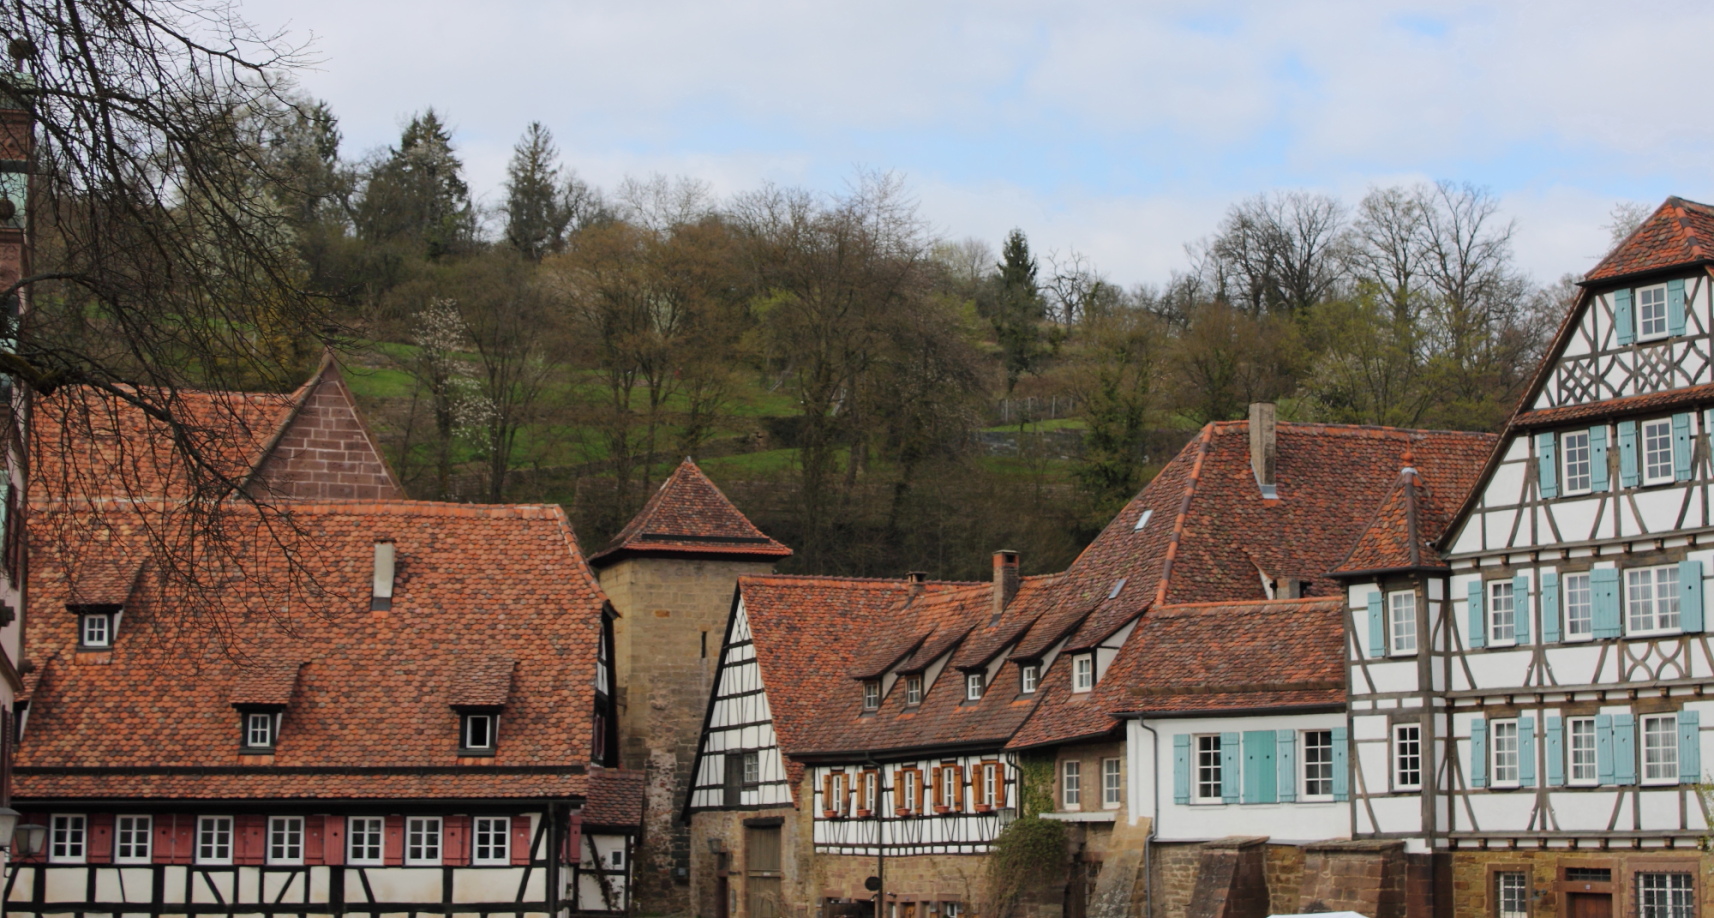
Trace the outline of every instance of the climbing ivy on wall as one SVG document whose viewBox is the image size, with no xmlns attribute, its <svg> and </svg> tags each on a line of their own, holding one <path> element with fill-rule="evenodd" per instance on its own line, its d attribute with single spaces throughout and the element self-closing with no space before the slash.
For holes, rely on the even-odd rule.
<svg viewBox="0 0 1714 918">
<path fill-rule="evenodd" d="M 1064 880 L 1067 868 L 1066 833 L 1064 823 L 1041 818 L 1041 813 L 1052 810 L 1055 758 L 1049 754 L 1021 756 L 1019 763 L 1019 787 L 1020 817 L 1005 827 L 992 843 L 987 864 L 988 918 L 1010 918 L 1021 897 L 1037 889 Z"/>
</svg>

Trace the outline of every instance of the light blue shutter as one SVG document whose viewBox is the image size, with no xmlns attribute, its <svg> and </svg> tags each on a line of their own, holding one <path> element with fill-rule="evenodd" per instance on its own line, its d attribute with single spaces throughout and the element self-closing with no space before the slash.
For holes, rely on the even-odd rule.
<svg viewBox="0 0 1714 918">
<path fill-rule="evenodd" d="M 1537 434 L 1538 483 L 1541 497 L 1545 499 L 1557 497 L 1557 479 L 1556 434 L 1548 432 Z"/>
<path fill-rule="evenodd" d="M 1470 648 L 1485 648 L 1486 626 L 1484 603 L 1484 582 L 1479 579 L 1468 584 L 1468 639 Z"/>
<path fill-rule="evenodd" d="M 1674 479 L 1680 481 L 1685 481 L 1691 478 L 1692 466 L 1691 413 L 1679 413 L 1672 415 Z"/>
<path fill-rule="evenodd" d="M 1621 345 L 1631 344 L 1635 336 L 1635 326 L 1632 307 L 1632 291 L 1628 289 L 1614 291 L 1613 298 L 1614 320 L 1617 343 Z"/>
<path fill-rule="evenodd" d="M 1244 788 L 1243 803 L 1277 803 L 1276 733 L 1272 730 L 1255 731 L 1246 731 L 1243 735 L 1244 767 L 1243 784 Z"/>
<path fill-rule="evenodd" d="M 1179 734 L 1173 737 L 1174 753 L 1174 802 L 1180 804 L 1190 803 L 1191 781 L 1190 771 L 1191 747 L 1191 735 Z"/>
<path fill-rule="evenodd" d="M 1348 737 L 1347 727 L 1336 727 L 1331 730 L 1333 772 L 1332 777 L 1334 801 L 1343 802 L 1349 800 Z"/>
<path fill-rule="evenodd" d="M 1535 750 L 1534 717 L 1520 717 L 1518 723 L 1519 749 L 1519 785 L 1523 787 L 1534 787 L 1536 782 L 1536 763 Z"/>
<path fill-rule="evenodd" d="M 1296 730 L 1278 730 L 1276 736 L 1277 768 L 1277 777 L 1276 782 L 1278 799 L 1282 802 L 1295 802 L 1296 766 Z"/>
<path fill-rule="evenodd" d="M 1621 785 L 1633 785 L 1637 784 L 1636 721 L 1634 715 L 1626 713 L 1613 716 L 1613 750 L 1615 781 Z"/>
<path fill-rule="evenodd" d="M 1691 710 L 1680 711 L 1677 722 L 1679 731 L 1679 775 L 1680 783 L 1696 783 L 1701 782 L 1699 712 Z"/>
<path fill-rule="evenodd" d="M 1681 629 L 1686 633 L 1698 633 L 1704 631 L 1704 608 L 1702 566 L 1700 561 L 1682 561 L 1678 566 Z"/>
<path fill-rule="evenodd" d="M 1542 640 L 1544 644 L 1561 641 L 1561 626 L 1562 612 L 1560 600 L 1558 572 L 1550 570 L 1542 570 L 1537 573 L 1540 580 L 1539 603 L 1542 626 Z"/>
<path fill-rule="evenodd" d="M 1559 787 L 1565 785 L 1564 767 L 1565 763 L 1562 719 L 1558 717 L 1547 717 L 1545 723 L 1547 786 Z"/>
<path fill-rule="evenodd" d="M 1470 785 L 1475 788 L 1487 787 L 1487 732 L 1485 719 L 1477 718 L 1471 723 L 1469 768 L 1470 774 Z"/>
<path fill-rule="evenodd" d="M 1686 312 L 1685 283 L 1683 279 L 1674 279 L 1667 282 L 1667 307 L 1668 329 L 1670 334 L 1675 336 L 1686 334 Z"/>
<path fill-rule="evenodd" d="M 1637 440 L 1637 422 L 1628 420 L 1619 422 L 1618 427 L 1619 436 L 1621 487 L 1636 487 L 1639 483 Z"/>
<path fill-rule="evenodd" d="M 1241 735 L 1235 732 L 1221 734 L 1222 774 L 1222 799 L 1224 803 L 1238 803 L 1241 798 Z"/>
<path fill-rule="evenodd" d="M 1387 645 L 1387 632 L 1384 605 L 1384 595 L 1379 591 L 1369 593 L 1367 605 L 1369 621 L 1369 657 L 1380 658 L 1385 656 Z"/>
<path fill-rule="evenodd" d="M 1514 591 L 1513 596 L 1515 631 L 1515 640 L 1518 645 L 1525 645 L 1531 643 L 1531 620 L 1530 581 L 1528 577 L 1520 575 L 1514 578 Z"/>
<path fill-rule="evenodd" d="M 1612 715 L 1598 714 L 1595 719 L 1596 723 L 1597 758 L 1598 780 L 1601 785 L 1614 785 L 1615 779 Z"/>
<path fill-rule="evenodd" d="M 1592 621 L 1594 638 L 1615 638 L 1621 635 L 1617 569 L 1610 568 L 1597 568 L 1590 572 L 1591 581 Z"/>
<path fill-rule="evenodd" d="M 1591 487 L 1594 492 L 1604 492 L 1610 489 L 1608 458 L 1607 428 L 1603 424 L 1589 429 L 1591 472 Z"/>
</svg>

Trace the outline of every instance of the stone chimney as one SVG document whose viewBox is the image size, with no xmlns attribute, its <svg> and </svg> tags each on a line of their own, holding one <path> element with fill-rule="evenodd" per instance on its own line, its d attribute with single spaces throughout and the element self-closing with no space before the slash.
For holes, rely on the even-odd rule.
<svg viewBox="0 0 1714 918">
<path fill-rule="evenodd" d="M 906 576 L 906 580 L 909 586 L 909 595 L 914 598 L 922 592 L 927 578 L 927 572 L 921 571 L 909 571 Z"/>
<path fill-rule="evenodd" d="M 996 617 L 1001 614 L 1019 589 L 1018 552 L 1009 550 L 998 550 L 993 554 L 993 588 L 992 593 L 993 613 Z"/>
<path fill-rule="evenodd" d="M 1276 463 L 1277 459 L 1276 408 L 1274 403 L 1259 402 L 1249 405 L 1249 438 L 1252 469 L 1265 497 L 1274 497 Z"/>
</svg>

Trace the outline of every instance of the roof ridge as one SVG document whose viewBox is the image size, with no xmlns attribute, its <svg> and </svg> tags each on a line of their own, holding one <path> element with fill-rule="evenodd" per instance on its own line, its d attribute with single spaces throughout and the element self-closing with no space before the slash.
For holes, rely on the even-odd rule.
<svg viewBox="0 0 1714 918">
<path fill-rule="evenodd" d="M 751 555 L 777 558 L 791 555 L 791 550 L 759 529 L 687 455 L 650 496 L 641 509 L 591 560 L 622 557 L 626 554 L 661 552 L 691 554 L 714 552 L 727 555 Z"/>
<path fill-rule="evenodd" d="M 771 573 L 746 575 L 740 579 L 750 582 L 772 581 L 776 580 L 810 582 L 846 582 L 870 584 L 888 584 L 900 586 L 912 585 L 913 581 L 906 578 L 894 578 L 845 575 Z M 980 580 L 972 581 L 926 580 L 913 583 L 944 585 L 961 587 L 989 585 L 989 581 Z"/>
<path fill-rule="evenodd" d="M 1377 434 L 1406 437 L 1413 436 L 1453 436 L 1479 438 L 1494 436 L 1487 432 L 1431 428 L 1411 428 L 1386 425 L 1343 424 L 1320 422 L 1278 421 L 1276 428 L 1288 428 L 1307 433 L 1323 433 L 1333 435 L 1362 436 Z M 1228 428 L 1235 429 L 1249 425 L 1247 420 L 1211 422 L 1208 426 L 1218 428 L 1223 432 Z"/>
<path fill-rule="evenodd" d="M 1185 483 L 1184 491 L 1163 558 L 1154 604 L 1164 604 L 1171 579 L 1172 568 L 1186 524 L 1190 506 L 1198 485 L 1204 460 L 1209 452 L 1213 437 L 1213 424 L 1203 431 L 1191 469 Z"/>
<path fill-rule="evenodd" d="M 1309 597 L 1208 601 L 1192 603 L 1179 603 L 1156 606 L 1149 609 L 1146 614 L 1150 616 L 1157 616 L 1165 614 L 1187 614 L 1221 608 L 1250 607 L 1282 605 L 1317 605 L 1322 604 L 1342 606 L 1344 602 L 1340 597 Z"/>
</svg>

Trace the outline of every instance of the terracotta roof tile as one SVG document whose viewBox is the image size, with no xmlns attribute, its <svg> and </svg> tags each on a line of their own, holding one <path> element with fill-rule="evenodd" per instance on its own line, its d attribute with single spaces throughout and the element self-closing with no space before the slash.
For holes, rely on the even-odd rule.
<svg viewBox="0 0 1714 918">
<path fill-rule="evenodd" d="M 1519 412 L 1512 420 L 1512 427 L 1527 429 L 1554 426 L 1581 420 L 1646 413 L 1714 401 L 1714 384 L 1702 385 L 1573 405 Z"/>
<path fill-rule="evenodd" d="M 745 517 L 688 457 L 656 491 L 642 509 L 603 550 L 590 557 L 597 564 L 609 563 L 626 554 L 659 553 L 783 558 L 792 554 L 791 549 L 767 536 Z"/>
<path fill-rule="evenodd" d="M 1349 555 L 1333 573 L 1341 576 L 1390 570 L 1419 569 L 1443 569 L 1447 566 L 1432 546 L 1444 533 L 1450 521 L 1444 506 L 1415 469 L 1407 467 L 1401 471 L 1398 481 L 1385 498 Z"/>
<path fill-rule="evenodd" d="M 463 657 L 458 663 L 448 690 L 448 703 L 457 707 L 501 707 L 506 703 L 511 693 L 516 663 L 512 656 Z"/>
<path fill-rule="evenodd" d="M 582 812 L 584 826 L 624 828 L 641 827 L 645 795 L 645 774 L 639 770 L 602 769 L 593 773 L 589 778 L 588 798 Z"/>
<path fill-rule="evenodd" d="M 234 706 L 245 705 L 285 706 L 290 703 L 302 662 L 288 658 L 283 659 L 259 660 L 240 665 L 234 683 L 230 701 Z"/>
<path fill-rule="evenodd" d="M 1714 207 L 1670 196 L 1654 213 L 1586 275 L 1584 283 L 1608 282 L 1624 277 L 1677 267 L 1688 267 L 1714 261 Z"/>
</svg>

